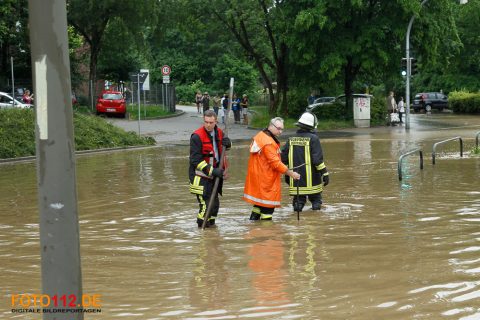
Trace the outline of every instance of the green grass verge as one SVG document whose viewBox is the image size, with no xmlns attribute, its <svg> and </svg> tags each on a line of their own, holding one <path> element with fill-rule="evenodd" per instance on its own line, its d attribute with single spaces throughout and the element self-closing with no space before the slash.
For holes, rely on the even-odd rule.
<svg viewBox="0 0 480 320">
<path fill-rule="evenodd" d="M 155 139 L 148 137 L 139 137 L 135 132 L 127 132 L 111 124 L 99 117 L 74 111 L 73 117 L 74 125 L 74 134 L 76 150 L 92 150 L 106 148 L 137 146 L 146 146 L 155 144 Z M 30 156 L 34 156 L 36 152 L 36 145 L 34 119 L 35 119 L 34 110 L 30 109 L 2 109 L 0 112 L 0 159 Z"/>
<path fill-rule="evenodd" d="M 164 109 L 165 108 L 161 105 L 141 105 L 140 110 L 140 119 L 151 119 L 164 117 L 170 115 L 174 114 L 173 113 L 169 111 Z M 136 120 L 138 120 L 138 106 L 136 105 L 130 104 L 127 108 L 129 115 L 129 119 Z"/>
</svg>

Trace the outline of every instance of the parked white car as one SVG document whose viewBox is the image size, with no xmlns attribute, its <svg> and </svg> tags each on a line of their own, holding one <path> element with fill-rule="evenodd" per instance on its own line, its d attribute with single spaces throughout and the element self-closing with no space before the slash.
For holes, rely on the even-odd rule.
<svg viewBox="0 0 480 320">
<path fill-rule="evenodd" d="M 12 98 L 11 95 L 8 94 L 4 92 L 0 92 L 0 109 L 13 108 L 13 107 L 20 108 L 29 108 L 33 107 L 33 105 L 27 104 L 24 103 Z"/>
</svg>

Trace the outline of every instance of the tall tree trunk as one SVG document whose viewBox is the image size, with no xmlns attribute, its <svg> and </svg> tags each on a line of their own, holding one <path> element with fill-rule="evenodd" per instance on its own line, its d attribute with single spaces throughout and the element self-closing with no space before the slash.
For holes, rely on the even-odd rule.
<svg viewBox="0 0 480 320">
<path fill-rule="evenodd" d="M 344 69 L 345 78 L 344 81 L 344 88 L 346 97 L 345 114 L 347 119 L 353 119 L 353 83 L 356 77 L 358 71 L 358 67 L 354 66 L 352 57 L 347 57 L 347 62 Z"/>
<path fill-rule="evenodd" d="M 282 42 L 280 45 L 280 52 L 277 63 L 277 78 L 278 84 L 277 88 L 280 105 L 280 110 L 283 115 L 287 116 L 289 115 L 287 95 L 288 91 L 288 74 L 286 68 L 286 63 L 288 48 L 286 44 Z"/>
<path fill-rule="evenodd" d="M 89 72 L 89 98 L 90 96 L 92 100 L 93 98 L 92 105 L 93 105 L 96 98 L 95 96 L 96 92 L 97 70 L 96 71 L 97 66 L 99 50 L 99 46 L 92 42 L 91 47 L 90 53 Z"/>
</svg>

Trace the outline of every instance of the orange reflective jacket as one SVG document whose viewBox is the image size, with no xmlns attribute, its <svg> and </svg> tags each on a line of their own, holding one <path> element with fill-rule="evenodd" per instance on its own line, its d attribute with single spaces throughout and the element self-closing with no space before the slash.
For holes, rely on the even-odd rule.
<svg viewBox="0 0 480 320">
<path fill-rule="evenodd" d="M 266 129 L 257 134 L 254 138 L 250 146 L 250 156 L 248 164 L 248 168 L 243 197 L 244 201 L 257 205 L 270 208 L 280 207 L 281 193 L 281 175 L 288 170 L 287 166 L 282 163 L 280 155 L 280 144 Z"/>
</svg>

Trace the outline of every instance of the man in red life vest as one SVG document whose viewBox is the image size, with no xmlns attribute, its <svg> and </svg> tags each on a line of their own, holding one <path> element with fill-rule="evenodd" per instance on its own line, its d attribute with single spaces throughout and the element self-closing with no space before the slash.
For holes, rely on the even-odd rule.
<svg viewBox="0 0 480 320">
<path fill-rule="evenodd" d="M 220 180 L 218 189 L 218 193 L 221 194 L 224 175 L 226 167 L 226 160 L 222 168 L 219 167 L 220 161 L 224 147 L 227 151 L 231 146 L 231 142 L 229 138 L 224 136 L 223 131 L 217 127 L 217 114 L 212 110 L 206 110 L 203 115 L 204 120 L 204 124 L 191 135 L 190 144 L 190 164 L 189 169 L 190 193 L 195 194 L 199 205 L 199 211 L 197 217 L 197 221 L 198 227 L 202 227 L 207 207 L 210 197 L 215 196 L 209 219 L 206 224 L 206 227 L 214 226 L 219 208 L 219 201 L 218 194 L 212 195 L 212 191 L 214 184 L 214 180 L 217 176 Z"/>
</svg>

